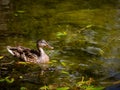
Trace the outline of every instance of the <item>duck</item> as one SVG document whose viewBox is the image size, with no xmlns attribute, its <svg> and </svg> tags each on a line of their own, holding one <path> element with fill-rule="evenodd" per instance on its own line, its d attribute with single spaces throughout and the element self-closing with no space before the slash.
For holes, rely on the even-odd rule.
<svg viewBox="0 0 120 90">
<path fill-rule="evenodd" d="M 39 64 L 44 63 L 49 63 L 49 57 L 45 52 L 43 49 L 45 47 L 50 48 L 48 49 L 53 49 L 53 47 L 48 44 L 43 38 L 42 40 L 38 40 L 36 43 L 37 50 L 32 49 L 21 46 L 14 47 L 8 46 L 7 47 L 8 52 L 14 56 L 22 60 L 22 61 L 34 63 L 41 63 Z"/>
</svg>

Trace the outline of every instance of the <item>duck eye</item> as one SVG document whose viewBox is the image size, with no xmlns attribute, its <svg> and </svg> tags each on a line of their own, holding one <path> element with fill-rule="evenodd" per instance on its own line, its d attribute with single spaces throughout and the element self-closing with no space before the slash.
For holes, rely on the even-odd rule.
<svg viewBox="0 0 120 90">
<path fill-rule="evenodd" d="M 45 40 L 38 40 L 39 43 L 41 43 L 45 42 Z"/>
</svg>

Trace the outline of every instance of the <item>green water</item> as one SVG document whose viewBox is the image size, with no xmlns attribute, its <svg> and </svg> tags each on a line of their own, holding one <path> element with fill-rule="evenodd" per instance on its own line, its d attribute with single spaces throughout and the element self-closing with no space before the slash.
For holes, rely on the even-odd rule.
<svg viewBox="0 0 120 90">
<path fill-rule="evenodd" d="M 4 60 L 12 61 L 16 62 L 20 60 L 14 58 L 7 52 L 6 47 L 7 45 L 14 46 L 20 45 L 34 49 L 36 49 L 36 40 L 40 39 L 44 39 L 49 42 L 50 45 L 54 47 L 54 50 L 45 50 L 50 57 L 52 63 L 49 65 L 52 70 L 48 70 L 44 75 L 40 75 L 41 71 L 39 65 L 19 65 L 15 64 L 8 66 L 12 69 L 9 70 L 7 65 L 5 68 L 7 68 L 8 72 L 3 72 L 3 76 L 1 73 L 1 78 L 9 76 L 15 79 L 14 83 L 9 85 L 8 83 L 4 82 L 3 87 L 6 85 L 12 90 L 14 90 L 10 88 L 21 88 L 27 90 L 24 88 L 33 89 L 37 89 L 45 85 L 49 85 L 62 86 L 68 86 L 73 88 L 83 75 L 87 79 L 91 77 L 95 79 L 100 86 L 99 82 L 102 82 L 102 78 L 109 77 L 114 74 L 119 73 L 120 69 L 119 67 L 120 61 L 120 24 L 119 26 L 120 20 L 120 12 L 117 8 L 117 2 L 112 3 L 112 1 L 108 3 L 106 2 L 103 4 L 96 3 L 97 6 L 92 6 L 92 4 L 95 5 L 95 1 L 89 5 L 81 0 L 81 2 L 78 0 L 72 4 L 72 0 L 68 1 L 67 0 L 63 1 L 55 0 L 57 1 L 46 1 L 48 0 L 42 1 L 43 0 L 32 2 L 34 1 L 26 1 L 22 0 L 18 2 L 13 0 L 12 1 L 12 8 L 9 15 L 7 25 L 8 30 L 4 32 L 0 31 L 1 32 L 0 37 L 0 55 L 6 57 L 0 62 L 8 62 Z M 81 6 L 78 5 L 83 2 Z M 2 64 L 1 67 L 2 69 Z"/>
</svg>

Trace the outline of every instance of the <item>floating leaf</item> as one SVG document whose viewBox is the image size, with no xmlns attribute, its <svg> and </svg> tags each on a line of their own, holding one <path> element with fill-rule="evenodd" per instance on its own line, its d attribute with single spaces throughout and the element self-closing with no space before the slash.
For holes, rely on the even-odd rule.
<svg viewBox="0 0 120 90">
<path fill-rule="evenodd" d="M 57 38 L 60 38 L 67 35 L 67 32 L 57 32 L 56 36 L 57 34 Z"/>
<path fill-rule="evenodd" d="M 87 25 L 86 28 L 89 28 L 93 26 L 94 25 Z"/>
<path fill-rule="evenodd" d="M 20 79 L 24 78 L 22 77 L 24 76 L 19 76 Z"/>
<path fill-rule="evenodd" d="M 41 90 L 47 90 L 48 88 L 48 86 L 44 86 L 39 89 Z"/>
<path fill-rule="evenodd" d="M 17 62 L 17 64 L 21 64 L 26 65 L 31 63 L 29 62 L 23 62 L 19 61 L 21 62 Z"/>
<path fill-rule="evenodd" d="M 3 59 L 4 57 L 5 56 L 0 56 L 0 59 Z"/>
<path fill-rule="evenodd" d="M 25 13 L 25 11 L 23 10 L 19 10 L 16 12 L 21 13 Z"/>
<path fill-rule="evenodd" d="M 69 72 L 65 71 L 62 70 L 61 73 L 69 75 Z"/>
<path fill-rule="evenodd" d="M 68 65 L 64 62 L 62 62 L 60 63 L 64 66 Z"/>
<path fill-rule="evenodd" d="M 71 88 L 67 87 L 62 87 L 60 88 L 55 89 L 57 90 L 69 90 Z"/>
<path fill-rule="evenodd" d="M 56 60 L 51 60 L 51 62 L 56 63 L 58 61 Z"/>
<path fill-rule="evenodd" d="M 29 90 L 25 87 L 21 87 L 20 90 Z"/>
<path fill-rule="evenodd" d="M 13 83 L 14 82 L 14 78 L 9 79 L 9 77 L 6 77 L 5 80 L 9 83 Z"/>
<path fill-rule="evenodd" d="M 101 50 L 99 51 L 100 55 L 103 55 L 105 53 L 103 52 L 105 51 Z"/>
</svg>

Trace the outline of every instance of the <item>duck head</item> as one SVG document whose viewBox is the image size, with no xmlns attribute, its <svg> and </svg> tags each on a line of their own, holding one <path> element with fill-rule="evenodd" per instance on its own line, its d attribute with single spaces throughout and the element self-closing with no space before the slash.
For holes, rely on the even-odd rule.
<svg viewBox="0 0 120 90">
<path fill-rule="evenodd" d="M 45 40 L 38 40 L 37 42 L 37 46 L 38 48 L 42 48 L 47 47 L 45 48 L 53 49 L 53 47 L 48 44 Z"/>
</svg>

